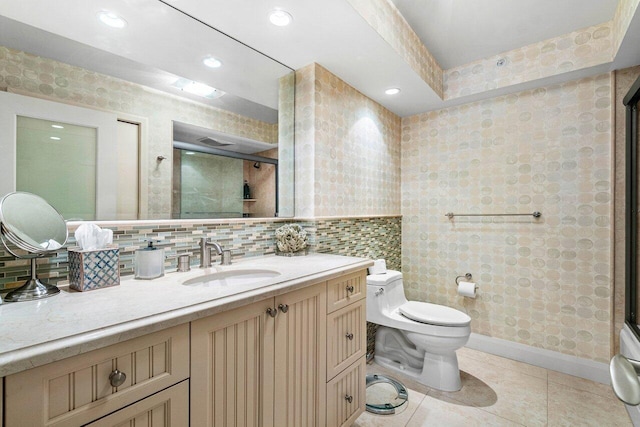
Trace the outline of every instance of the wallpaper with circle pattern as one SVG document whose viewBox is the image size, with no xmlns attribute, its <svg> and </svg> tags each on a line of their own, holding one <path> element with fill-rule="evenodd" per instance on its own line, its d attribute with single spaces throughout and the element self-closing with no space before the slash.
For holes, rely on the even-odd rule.
<svg viewBox="0 0 640 427">
<path fill-rule="evenodd" d="M 618 4 L 613 21 L 614 41 L 614 49 L 616 53 L 620 47 L 632 19 L 640 3 L 640 0 L 618 0 Z"/>
<path fill-rule="evenodd" d="M 607 363 L 610 354 L 612 301 L 611 249 L 612 173 L 612 82 L 610 73 L 594 77 L 403 118 L 402 124 L 402 180 L 403 248 L 402 263 L 408 298 L 449 305 L 467 312 L 471 317 L 474 332 Z M 477 299 L 462 298 L 456 295 L 455 277 L 471 272 L 480 289 Z M 444 213 L 528 213 L 537 210 L 542 211 L 542 217 L 456 217 L 450 221 Z"/>
</svg>

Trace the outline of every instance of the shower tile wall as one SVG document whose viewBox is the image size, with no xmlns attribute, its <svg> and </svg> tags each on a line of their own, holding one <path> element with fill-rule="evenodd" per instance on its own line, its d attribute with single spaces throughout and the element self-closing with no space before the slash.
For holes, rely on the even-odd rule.
<svg viewBox="0 0 640 427">
<path fill-rule="evenodd" d="M 399 117 L 359 92 L 319 65 L 312 64 L 296 72 L 296 216 L 305 217 L 368 215 L 396 215 L 400 213 L 400 142 L 401 122 Z"/>
<path fill-rule="evenodd" d="M 471 314 L 473 332 L 603 362 L 609 360 L 612 312 L 611 209 L 612 80 L 610 73 L 594 77 L 403 118 L 402 126 L 403 271 L 408 298 L 454 306 Z M 456 296 L 455 277 L 471 272 L 481 288 L 476 300 Z M 483 218 L 458 217 L 449 221 L 444 213 L 524 213 L 542 211 L 539 221 L 531 217 Z"/>
<path fill-rule="evenodd" d="M 369 258 L 387 257 L 390 268 L 400 268 L 401 217 L 397 216 L 381 217 L 335 218 L 304 219 L 208 220 L 118 223 L 104 226 L 114 230 L 114 242 L 120 247 L 120 267 L 122 275 L 133 275 L 133 263 L 135 250 L 146 246 L 145 240 L 160 240 L 157 246 L 165 248 L 167 258 L 166 269 L 175 269 L 177 255 L 185 253 L 198 254 L 198 240 L 204 236 L 211 237 L 232 251 L 233 259 L 274 254 L 275 242 L 275 229 L 286 223 L 299 223 L 307 230 L 312 251 Z M 0 291 L 19 286 L 28 279 L 28 260 L 16 260 L 0 248 Z M 39 276 L 55 283 L 66 280 L 68 271 L 66 247 L 75 245 L 72 235 L 76 226 L 70 226 L 70 241 L 64 249 L 38 262 Z M 191 258 L 193 266 L 198 265 L 197 255 Z"/>
<path fill-rule="evenodd" d="M 170 158 L 172 154 L 172 120 L 188 123 L 272 143 L 277 142 L 278 134 L 277 124 L 267 123 L 165 93 L 119 79 L 60 62 L 0 46 L 0 89 L 20 94 L 44 98 L 59 102 L 129 114 L 148 119 L 148 159 L 141 159 L 141 164 L 150 171 L 148 181 L 148 218 L 169 218 L 171 213 L 172 161 L 158 163 L 155 158 L 160 155 Z"/>
</svg>

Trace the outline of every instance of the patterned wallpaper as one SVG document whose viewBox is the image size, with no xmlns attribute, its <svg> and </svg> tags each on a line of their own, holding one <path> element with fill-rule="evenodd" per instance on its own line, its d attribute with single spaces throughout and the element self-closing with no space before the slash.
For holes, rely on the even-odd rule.
<svg viewBox="0 0 640 427">
<path fill-rule="evenodd" d="M 319 65 L 314 64 L 296 72 L 296 216 L 397 215 L 400 210 L 400 118 L 354 89 Z"/>
<path fill-rule="evenodd" d="M 611 212 L 612 79 L 609 73 L 593 77 L 404 118 L 402 139 L 403 249 L 402 261 L 408 298 L 454 306 L 470 313 L 473 332 L 608 363 L 610 352 L 612 291 Z M 469 271 L 480 286 L 478 299 L 457 297 L 454 278 Z M 527 213 L 535 210 L 543 212 L 539 221 L 529 217 L 459 217 L 449 220 L 444 213 Z"/>
<path fill-rule="evenodd" d="M 167 271 L 176 270 L 176 256 L 186 253 L 193 254 L 191 261 L 192 267 L 198 267 L 199 239 L 204 236 L 211 237 L 225 248 L 231 250 L 233 259 L 274 254 L 275 244 L 275 229 L 286 223 L 299 223 L 307 230 L 312 251 L 369 258 L 387 257 L 390 268 L 400 268 L 401 217 L 397 216 L 370 217 L 295 219 L 186 220 L 120 223 L 105 223 L 101 226 L 114 229 L 114 242 L 120 247 L 120 263 L 121 275 L 131 275 L 134 271 L 134 251 L 146 246 L 145 240 L 160 240 L 157 246 L 165 249 Z M 39 277 L 51 283 L 58 283 L 67 279 L 68 269 L 66 247 L 74 245 L 73 233 L 78 225 L 74 224 L 69 227 L 71 240 L 64 248 L 51 256 L 38 261 Z M 28 260 L 16 260 L 0 247 L 0 292 L 22 285 L 28 278 Z"/>
<path fill-rule="evenodd" d="M 619 49 L 633 17 L 640 3 L 640 0 L 618 0 L 618 4 L 613 21 L 613 41 L 614 57 Z"/>
<path fill-rule="evenodd" d="M 445 99 L 448 100 L 549 77 L 559 74 L 612 62 L 612 46 L 613 38 L 611 21 L 602 24 L 529 45 L 447 70 L 444 74 L 444 85 Z M 497 61 L 505 59 L 504 65 L 497 67 Z"/>
<path fill-rule="evenodd" d="M 171 160 L 172 155 L 172 120 L 179 121 L 268 142 L 277 142 L 277 125 L 263 122 L 151 89 L 129 82 L 49 59 L 10 49 L 0 46 L 0 89 L 80 106 L 130 114 L 148 119 L 148 158 L 142 160 L 150 171 L 148 175 L 149 195 L 148 205 L 150 218 L 169 218 L 171 211 L 171 197 L 172 161 L 167 161 L 157 164 L 156 157 L 161 154 Z"/>
<path fill-rule="evenodd" d="M 444 98 L 443 91 L 443 70 L 402 15 L 390 0 L 348 0 L 352 6 L 367 22 L 412 68 L 433 90 L 440 98 Z"/>
</svg>

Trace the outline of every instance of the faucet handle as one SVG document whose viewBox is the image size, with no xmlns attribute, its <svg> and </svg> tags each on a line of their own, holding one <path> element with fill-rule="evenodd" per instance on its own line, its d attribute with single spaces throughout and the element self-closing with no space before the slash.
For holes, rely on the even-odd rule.
<svg viewBox="0 0 640 427">
<path fill-rule="evenodd" d="M 221 260 L 220 264 L 223 265 L 230 265 L 232 264 L 231 255 L 231 251 L 229 250 L 223 250 L 221 256 Z"/>
</svg>

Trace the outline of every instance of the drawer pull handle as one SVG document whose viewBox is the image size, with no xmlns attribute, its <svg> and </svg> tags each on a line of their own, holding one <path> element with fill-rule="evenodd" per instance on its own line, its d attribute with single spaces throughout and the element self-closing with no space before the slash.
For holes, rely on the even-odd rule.
<svg viewBox="0 0 640 427">
<path fill-rule="evenodd" d="M 348 333 L 344 336 L 348 339 L 351 340 L 353 340 L 354 336 L 354 334 L 352 333 Z"/>
<path fill-rule="evenodd" d="M 347 288 L 346 289 L 347 293 L 353 293 L 355 289 L 353 285 L 349 285 L 345 287 Z"/>
<path fill-rule="evenodd" d="M 345 399 L 348 403 L 352 403 L 353 399 L 353 396 L 349 395 L 345 395 Z"/>
<path fill-rule="evenodd" d="M 279 304 L 278 308 L 279 308 L 282 313 L 286 313 L 288 312 L 289 306 L 286 304 Z"/>
<path fill-rule="evenodd" d="M 109 376 L 109 380 L 112 387 L 118 387 L 122 385 L 126 380 L 126 373 L 122 372 L 117 369 L 114 369 Z"/>
<path fill-rule="evenodd" d="M 269 307 L 266 311 L 268 315 L 272 317 L 273 318 L 275 318 L 277 314 L 277 309 L 276 309 Z"/>
</svg>

